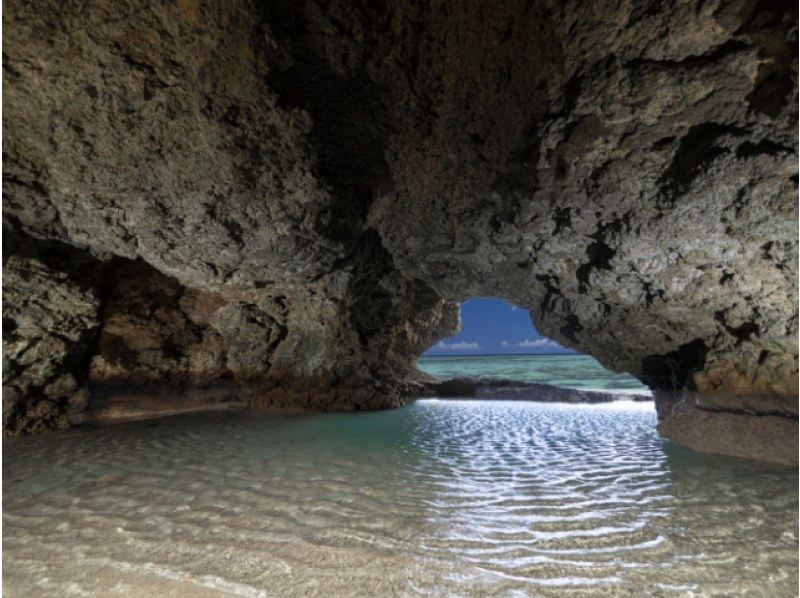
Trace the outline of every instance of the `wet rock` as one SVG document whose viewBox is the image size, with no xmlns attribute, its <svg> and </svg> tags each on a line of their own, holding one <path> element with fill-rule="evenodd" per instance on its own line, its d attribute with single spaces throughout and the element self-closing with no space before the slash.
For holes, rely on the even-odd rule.
<svg viewBox="0 0 800 598">
<path fill-rule="evenodd" d="M 426 393 L 438 397 L 493 399 L 508 400 L 525 400 L 541 402 L 594 403 L 603 403 L 623 399 L 643 401 L 651 400 L 650 396 L 641 394 L 619 395 L 597 391 L 557 387 L 545 384 L 499 379 L 455 378 L 448 380 L 431 383 L 427 386 Z"/>
<path fill-rule="evenodd" d="M 70 419 L 65 401 L 41 396 L 29 390 L 23 392 L 10 386 L 3 386 L 3 436 L 6 437 L 39 433 L 51 430 L 64 429 L 71 425 Z"/>
<path fill-rule="evenodd" d="M 679 393 L 657 392 L 656 397 L 656 406 L 659 419 L 659 432 L 665 437 L 699 451 L 753 459 L 797 467 L 798 462 L 798 410 L 796 397 L 785 398 L 739 395 L 706 395 L 691 393 Z"/>
<path fill-rule="evenodd" d="M 437 383 L 431 384 L 431 393 L 438 396 L 449 397 L 474 397 L 477 388 L 481 381 L 474 378 L 455 378 Z"/>
<path fill-rule="evenodd" d="M 182 384 L 169 382 L 149 383 L 136 383 L 100 382 L 95 384 L 93 388 L 92 403 L 89 409 L 79 414 L 80 421 L 90 424 L 107 424 L 210 411 L 241 410 L 247 408 L 246 390 L 230 380 L 223 380 L 207 383 Z"/>
</svg>

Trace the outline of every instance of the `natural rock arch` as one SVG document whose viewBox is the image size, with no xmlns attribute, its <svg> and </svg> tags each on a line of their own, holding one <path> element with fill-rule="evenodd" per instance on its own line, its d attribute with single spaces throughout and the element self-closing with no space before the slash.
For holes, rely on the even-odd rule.
<svg viewBox="0 0 800 598">
<path fill-rule="evenodd" d="M 711 392 L 714 411 L 767 414 L 797 432 L 797 13 L 793 4 L 729 0 L 684 3 L 516 1 L 495 5 L 449 1 L 425 8 L 410 3 L 308 2 L 181 2 L 174 5 L 83 3 L 6 4 L 4 12 L 4 209 L 5 255 L 4 366 L 6 430 L 66 425 L 86 404 L 85 381 L 206 385 L 247 384 L 266 403 L 348 408 L 388 406 L 415 389 L 414 359 L 427 345 L 457 327 L 454 302 L 476 295 L 500 296 L 528 309 L 539 331 L 594 356 L 608 367 L 639 375 L 657 389 Z M 665 421 L 695 409 L 695 401 L 661 400 Z M 743 403 L 731 394 L 762 397 Z"/>
</svg>

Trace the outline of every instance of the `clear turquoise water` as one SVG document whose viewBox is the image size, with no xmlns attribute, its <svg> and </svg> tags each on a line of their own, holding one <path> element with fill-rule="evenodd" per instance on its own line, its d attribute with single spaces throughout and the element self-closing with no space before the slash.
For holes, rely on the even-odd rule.
<svg viewBox="0 0 800 598">
<path fill-rule="evenodd" d="M 441 379 L 448 379 L 458 377 L 498 378 L 540 383 L 569 388 L 614 391 L 649 392 L 648 388 L 631 375 L 622 373 L 614 373 L 607 370 L 594 358 L 584 355 L 504 355 L 500 356 L 477 356 L 423 357 L 418 361 L 420 369 Z"/>
<path fill-rule="evenodd" d="M 246 413 L 199 414 L 105 428 L 85 428 L 3 442 L 3 596 L 61 597 L 68 596 L 326 596 L 796 596 L 798 577 L 798 471 L 731 459 L 700 455 L 665 442 L 657 436 L 652 404 L 626 401 L 597 405 L 540 404 L 527 402 L 422 400 L 402 409 L 381 412 L 299 416 Z"/>
</svg>

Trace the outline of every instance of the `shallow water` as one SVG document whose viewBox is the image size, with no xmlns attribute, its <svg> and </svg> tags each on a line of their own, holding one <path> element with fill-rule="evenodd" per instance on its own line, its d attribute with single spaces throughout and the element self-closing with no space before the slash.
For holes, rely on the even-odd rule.
<svg viewBox="0 0 800 598">
<path fill-rule="evenodd" d="M 419 361 L 420 369 L 442 379 L 461 377 L 494 378 L 540 383 L 569 388 L 595 390 L 649 393 L 649 389 L 630 374 L 607 371 L 596 359 L 586 355 L 498 355 L 496 356 L 452 356 L 422 357 Z"/>
<path fill-rule="evenodd" d="M 796 595 L 798 579 L 798 472 L 740 460 L 700 455 L 665 442 L 656 435 L 653 405 L 629 402 L 595 405 L 568 405 L 507 402 L 425 400 L 398 410 L 369 413 L 299 416 L 246 413 L 205 414 L 94 429 L 85 428 L 4 442 L 3 591 L 4 596 L 543 596 Z"/>
</svg>

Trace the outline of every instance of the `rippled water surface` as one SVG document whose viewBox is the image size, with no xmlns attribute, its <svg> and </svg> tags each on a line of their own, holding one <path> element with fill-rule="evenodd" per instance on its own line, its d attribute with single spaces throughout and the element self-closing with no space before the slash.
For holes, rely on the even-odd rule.
<svg viewBox="0 0 800 598">
<path fill-rule="evenodd" d="M 587 355 L 497 355 L 495 356 L 441 356 L 420 358 L 419 366 L 423 371 L 443 379 L 459 377 L 497 378 L 548 384 L 568 388 L 613 391 L 625 391 L 649 394 L 649 389 L 628 373 L 615 373 L 605 369 L 598 361 Z"/>
<path fill-rule="evenodd" d="M 372 413 L 301 416 L 238 413 L 197 415 L 106 428 L 80 429 L 3 443 L 3 594 L 7 596 L 628 596 L 715 595 L 795 596 L 798 582 L 798 477 L 796 471 L 736 460 L 699 455 L 658 439 L 651 404 L 625 402 L 591 406 L 501 402 L 427 400 L 399 410 Z"/>
</svg>

